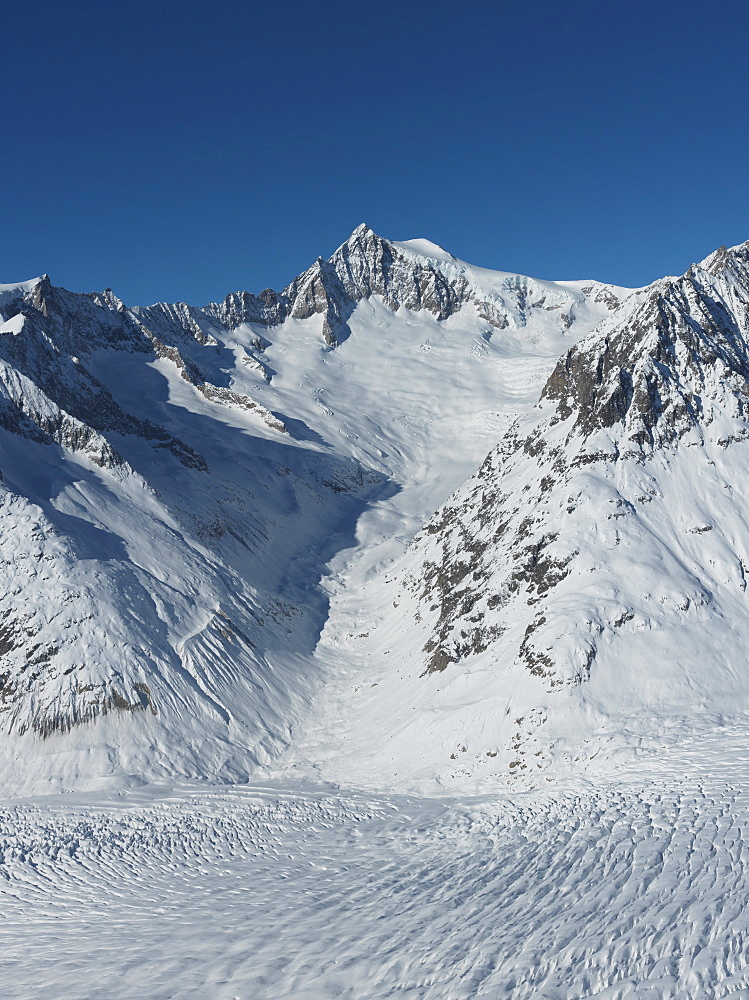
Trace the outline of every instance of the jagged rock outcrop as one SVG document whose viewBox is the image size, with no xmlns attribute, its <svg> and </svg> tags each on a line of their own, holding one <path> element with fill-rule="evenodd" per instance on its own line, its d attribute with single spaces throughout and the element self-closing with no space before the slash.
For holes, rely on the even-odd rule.
<svg viewBox="0 0 749 1000">
<path fill-rule="evenodd" d="M 88 454 L 98 465 L 122 464 L 115 447 L 101 436 L 112 433 L 135 435 L 171 452 L 183 465 L 207 471 L 206 460 L 193 448 L 150 419 L 141 419 L 126 411 L 86 366 L 88 355 L 106 350 L 165 358 L 174 363 L 181 376 L 210 401 L 255 412 L 271 428 L 286 433 L 284 422 L 245 394 L 211 383 L 192 360 L 184 357 L 177 345 L 164 343 L 142 319 L 111 292 L 80 294 L 54 287 L 47 276 L 5 295 L 0 305 L 0 362 L 3 366 L 0 377 L 4 391 L 0 418 L 7 429 Z M 147 318 L 172 341 L 176 331 L 190 336 L 205 349 L 218 347 L 216 339 L 202 328 L 196 316 L 206 321 L 200 310 L 179 306 L 154 308 Z"/>
<path fill-rule="evenodd" d="M 743 421 L 746 415 L 746 389 L 749 376 L 748 333 L 749 284 L 747 262 L 747 244 L 730 252 L 723 247 L 700 265 L 693 266 L 682 279 L 659 281 L 633 315 L 623 323 L 614 316 L 591 341 L 578 345 L 560 360 L 544 391 L 544 398 L 557 403 L 556 421 L 575 416 L 574 431 L 585 438 L 597 431 L 623 425 L 626 448 L 642 455 L 656 447 L 672 443 L 693 429 L 723 416 Z"/>
</svg>

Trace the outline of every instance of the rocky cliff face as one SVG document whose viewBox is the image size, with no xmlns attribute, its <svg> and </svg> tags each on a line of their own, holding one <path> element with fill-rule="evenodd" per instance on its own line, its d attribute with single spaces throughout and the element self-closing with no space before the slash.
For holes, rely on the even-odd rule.
<svg viewBox="0 0 749 1000">
<path fill-rule="evenodd" d="M 681 279 L 658 282 L 633 316 L 622 323 L 615 315 L 591 343 L 580 344 L 561 359 L 544 391 L 544 398 L 557 403 L 557 420 L 565 420 L 575 413 L 574 431 L 585 439 L 597 431 L 622 426 L 626 451 L 642 456 L 657 447 L 675 442 L 691 430 L 711 425 L 719 416 L 742 422 L 746 414 L 747 352 L 747 306 L 749 299 L 747 244 L 730 251 L 723 247 L 700 265 L 693 266 Z"/>
</svg>

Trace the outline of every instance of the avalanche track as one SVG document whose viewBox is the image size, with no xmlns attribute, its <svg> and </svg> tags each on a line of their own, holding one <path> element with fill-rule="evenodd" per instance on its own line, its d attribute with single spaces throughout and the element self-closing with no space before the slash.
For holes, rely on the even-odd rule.
<svg viewBox="0 0 749 1000">
<path fill-rule="evenodd" d="M 526 794 L 458 799 L 347 793 L 329 786 L 247 786 L 215 791 L 184 787 L 19 802 L 0 810 L 0 972 L 5 1000 L 55 996 L 56 1000 L 210 998 L 214 1000 L 345 1000 L 502 998 L 556 1000 L 746 996 L 749 989 L 749 783 L 746 777 L 749 733 L 734 729 L 641 761 L 637 775 L 631 770 Z"/>
</svg>

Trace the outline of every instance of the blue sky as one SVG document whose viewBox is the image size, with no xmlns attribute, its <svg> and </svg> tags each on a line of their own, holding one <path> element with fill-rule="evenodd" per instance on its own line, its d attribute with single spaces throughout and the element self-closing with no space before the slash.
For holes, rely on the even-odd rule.
<svg viewBox="0 0 749 1000">
<path fill-rule="evenodd" d="M 0 281 L 10 282 L 48 271 L 54 282 L 79 291 L 111 287 L 129 304 L 178 299 L 200 304 L 236 289 L 280 288 L 319 255 L 328 256 L 362 220 L 392 239 L 427 237 L 473 263 L 550 278 L 594 277 L 623 284 L 642 284 L 666 273 L 680 273 L 720 244 L 749 240 L 747 35 L 749 7 L 745 2 L 540 2 L 404 3 L 163 2 L 11 3 L 2 11 L 2 108 Z"/>
</svg>

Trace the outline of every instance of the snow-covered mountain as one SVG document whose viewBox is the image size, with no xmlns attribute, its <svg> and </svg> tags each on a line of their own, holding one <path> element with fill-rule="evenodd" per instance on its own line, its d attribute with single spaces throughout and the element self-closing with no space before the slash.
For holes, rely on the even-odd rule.
<svg viewBox="0 0 749 1000">
<path fill-rule="evenodd" d="M 279 292 L 235 293 L 218 305 L 129 308 L 110 291 L 78 296 L 43 279 L 0 287 L 0 553 L 7 583 L 0 597 L 0 879 L 3 996 L 217 997 L 467 1000 L 477 997 L 620 1000 L 744 996 L 749 988 L 747 593 L 749 244 L 718 251 L 684 275 L 632 291 L 590 282 L 548 282 L 471 267 L 422 239 L 395 244 L 361 226 L 340 249 Z"/>
<path fill-rule="evenodd" d="M 749 482 L 745 452 L 749 430 L 749 244 L 718 251 L 679 278 L 665 278 L 623 304 L 557 362 L 535 406 L 522 416 L 489 454 L 477 473 L 446 502 L 417 536 L 388 580 L 388 609 L 375 633 L 360 641 L 377 686 L 368 692 L 337 775 L 367 759 L 367 769 L 462 781 L 521 776 L 537 782 L 553 760 L 568 759 L 578 770 L 586 760 L 662 739 L 664 730 L 703 728 L 749 711 L 747 572 L 749 565 Z"/>
<path fill-rule="evenodd" d="M 518 412 L 533 404 L 556 356 L 600 323 L 629 309 L 644 295 L 592 281 L 550 282 L 472 267 L 426 241 L 388 242 L 363 225 L 327 260 L 320 259 L 281 292 L 237 293 L 200 309 L 181 304 L 129 308 L 111 291 L 82 295 L 54 287 L 47 277 L 0 288 L 0 460 L 2 505 L 0 550 L 9 583 L 0 600 L 0 729 L 7 744 L 1 767 L 12 785 L 49 777 L 70 786 L 108 775 L 238 777 L 292 744 L 331 676 L 324 639 L 336 626 L 345 563 L 371 587 L 440 503 L 472 473 Z M 440 629 L 429 664 L 449 659 Z"/>
<path fill-rule="evenodd" d="M 334 533 L 380 479 L 352 461 L 292 447 L 282 422 L 228 386 L 206 382 L 175 344 L 163 345 L 110 297 L 71 295 L 43 280 L 5 293 L 0 341 L 3 408 L 1 555 L 9 584 L 2 596 L 2 726 L 4 733 L 42 737 L 41 752 L 59 755 L 78 740 L 92 758 L 91 771 L 107 770 L 110 754 L 125 752 L 131 771 L 150 767 L 238 775 L 286 739 L 294 701 L 305 687 L 278 677 L 268 659 L 277 646 L 286 651 L 293 622 L 300 620 L 288 657 L 314 642 L 314 623 L 302 613 L 303 582 L 286 585 L 288 566 L 306 560 L 310 538 Z M 85 724 L 87 731 L 66 742 L 64 734 Z M 304 531 L 288 530 L 295 518 L 305 525 Z"/>
<path fill-rule="evenodd" d="M 469 309 L 492 330 L 529 330 L 532 335 L 555 334 L 597 318 L 614 308 L 629 290 L 594 282 L 546 282 L 515 274 L 491 271 L 466 264 L 425 239 L 397 242 L 382 239 L 364 224 L 327 260 L 321 258 L 279 293 L 267 289 L 256 296 L 245 292 L 232 293 L 221 303 L 213 303 L 204 309 L 159 304 L 148 309 L 133 310 L 152 329 L 166 331 L 181 329 L 208 343 L 215 324 L 228 331 L 247 323 L 273 328 L 288 319 L 322 318 L 321 334 L 328 345 L 335 346 L 350 334 L 348 323 L 358 303 L 375 297 L 395 313 L 401 308 L 415 312 L 424 311 L 441 321 Z M 559 313 L 548 323 L 548 313 Z"/>
</svg>

